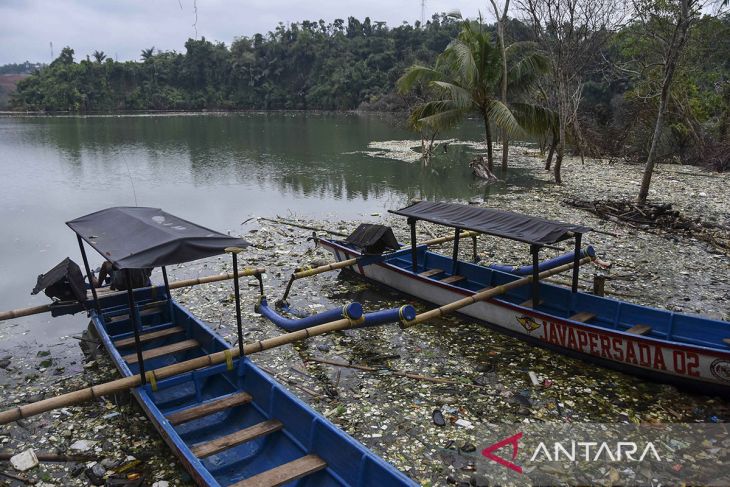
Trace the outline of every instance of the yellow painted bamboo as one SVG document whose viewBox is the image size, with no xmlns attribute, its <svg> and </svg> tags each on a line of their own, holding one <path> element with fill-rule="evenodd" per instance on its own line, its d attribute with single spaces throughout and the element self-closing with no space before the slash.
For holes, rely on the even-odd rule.
<svg viewBox="0 0 730 487">
<path fill-rule="evenodd" d="M 299 279 L 313 276 L 319 274 L 348 267 L 356 264 L 358 259 L 356 258 L 328 264 L 314 268 L 293 273 L 293 279 Z M 456 236 L 450 235 L 425 241 L 421 245 L 435 245 L 454 240 Z M 477 232 L 468 231 L 460 233 L 460 238 L 466 238 L 479 235 Z"/>
<path fill-rule="evenodd" d="M 223 274 L 197 278 L 176 281 L 169 284 L 170 289 L 176 289 L 184 287 L 227 280 L 234 278 L 234 272 L 229 272 Z M 50 311 L 50 304 L 1 312 L 0 313 L 0 321 L 37 314 Z M 239 277 L 246 277 L 265 273 L 265 268 L 247 268 L 239 271 Z M 127 291 L 116 291 L 100 289 L 97 292 L 99 296 L 105 297 L 124 293 L 125 295 Z M 92 299 L 90 292 L 87 299 Z"/>
<path fill-rule="evenodd" d="M 95 399 L 99 397 L 129 389 L 140 384 L 139 374 L 121 379 L 83 389 L 33 403 L 16 407 L 0 413 L 0 425 L 35 415 L 55 409 L 68 406 Z M 247 355 L 326 333 L 356 327 L 361 323 L 347 319 L 341 319 L 333 322 L 308 328 L 285 334 L 272 338 L 244 345 L 244 353 Z M 146 373 L 149 378 L 151 374 L 156 381 L 193 370 L 226 362 L 226 352 L 223 351 L 193 359 L 157 369 Z M 230 348 L 230 354 L 235 358 L 239 356 L 239 348 Z"/>
<path fill-rule="evenodd" d="M 402 325 L 405 328 L 416 325 L 425 321 L 445 315 L 477 302 L 486 300 L 492 297 L 503 294 L 510 290 L 523 286 L 532 282 L 534 276 L 530 275 L 511 282 L 491 288 L 454 302 L 449 303 L 438 308 L 419 314 L 412 320 Z M 543 279 L 572 269 L 574 265 L 573 262 L 548 270 L 539 273 L 539 279 Z M 592 257 L 585 257 L 580 260 L 580 265 L 590 262 Z"/>
<path fill-rule="evenodd" d="M 106 395 L 129 389 L 140 384 L 140 377 L 135 375 L 29 404 L 16 407 L 0 413 L 0 425 L 62 407 L 70 406 Z M 244 345 L 244 353 L 248 355 L 326 333 L 358 327 L 363 321 L 356 322 L 348 319 L 342 319 L 333 322 L 299 330 L 272 338 Z M 442 316 L 479 301 L 485 300 L 531 282 L 533 276 L 528 276 L 451 303 L 418 315 L 405 326 L 412 326 L 433 318 Z M 147 372 L 148 376 L 158 381 L 179 374 L 205 367 L 222 363 L 227 360 L 227 352 L 235 358 L 239 356 L 239 348 L 233 348 L 226 351 L 219 352 Z M 574 264 L 570 263 L 539 273 L 540 280 L 571 269 Z M 580 260 L 581 265 L 591 261 L 590 256 Z"/>
</svg>

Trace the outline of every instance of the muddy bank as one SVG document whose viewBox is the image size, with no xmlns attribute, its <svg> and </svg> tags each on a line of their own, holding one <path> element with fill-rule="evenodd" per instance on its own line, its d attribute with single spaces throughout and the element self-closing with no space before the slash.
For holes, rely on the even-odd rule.
<svg viewBox="0 0 730 487">
<path fill-rule="evenodd" d="M 441 485 L 460 481 L 487 482 L 473 466 L 475 451 L 484 446 L 481 423 L 567 422 L 726 422 L 730 414 L 728 402 L 649 382 L 534 347 L 455 316 L 403 331 L 395 326 L 343 332 L 251 356 L 301 398 L 359 440 L 422 484 Z M 581 223 L 616 234 L 590 234 L 586 238 L 603 259 L 614 262 L 606 292 L 639 303 L 730 320 L 730 265 L 728 256 L 707 243 L 623 226 L 561 204 L 569 196 L 585 198 L 633 197 L 638 190 L 641 167 L 570 158 L 564 161 L 566 183 L 562 186 L 540 185 L 530 190 L 513 187 L 505 194 L 493 194 L 490 185 L 475 190 L 471 199 L 480 204 Z M 97 473 L 108 474 L 134 463 L 120 475 L 139 473 L 150 483 L 163 480 L 186 486 L 190 480 L 135 406 L 120 398 L 53 412 L 0 429 L 0 448 L 16 452 L 31 447 L 37 450 L 67 452 L 81 439 L 99 464 Z M 37 350 L 11 350 L 6 363 L 0 359 L 2 408 L 114 378 L 112 365 L 102 357 L 86 364 L 75 345 L 50 350 L 40 357 Z M 237 228 L 254 246 L 241 255 L 241 265 L 266 266 L 265 286 L 271 300 L 279 297 L 294 266 L 330 257 L 307 242 L 310 230 L 253 220 Z M 730 179 L 678 174 L 678 168 L 661 166 L 654 180 L 654 200 L 671 203 L 682 213 L 728 225 Z M 296 282 L 289 302 L 302 311 L 315 312 L 358 300 L 369 310 L 406 303 L 402 296 L 373 287 L 346 274 L 331 273 Z M 235 323 L 231 282 L 225 282 L 174 291 L 175 298 L 234 344 Z M 87 485 L 96 465 L 89 464 L 41 464 L 28 477 L 60 485 Z M 257 297 L 256 281 L 243 280 L 242 290 L 246 340 L 256 340 L 278 334 L 282 331 L 252 311 Z M 479 238 L 479 252 L 485 262 L 530 263 L 526 247 L 488 237 Z M 222 257 L 169 269 L 171 280 L 231 270 L 228 258 Z M 529 169 L 535 179 L 551 180 L 529 148 L 514 148 L 512 166 Z M 404 221 L 379 213 L 362 215 L 362 221 L 392 224 L 400 241 L 409 241 Z M 335 214 L 325 221 L 311 221 L 301 216 L 302 223 L 348 233 L 358 222 L 339 220 Z M 314 358 L 366 364 L 382 370 L 372 373 L 307 361 Z M 451 381 L 442 384 L 394 375 L 388 368 Z M 419 223 L 420 241 L 446 232 L 433 226 Z M 595 269 L 587 267 L 582 271 L 581 289 L 590 289 Z M 434 423 L 435 409 L 443 416 L 443 426 Z M 604 479 L 599 472 L 593 482 L 608 482 L 609 471 Z M 529 372 L 536 374 L 539 385 L 533 385 Z M 413 303 L 421 311 L 428 308 L 422 302 Z M 79 317 L 79 330 L 85 326 L 85 318 Z M 470 258 L 467 245 L 462 258 Z M 12 470 L 3 462 L 0 470 Z"/>
</svg>

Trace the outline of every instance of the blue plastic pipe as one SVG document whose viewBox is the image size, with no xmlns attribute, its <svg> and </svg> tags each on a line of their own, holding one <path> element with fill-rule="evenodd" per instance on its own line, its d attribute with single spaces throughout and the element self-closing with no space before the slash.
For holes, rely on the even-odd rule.
<svg viewBox="0 0 730 487">
<path fill-rule="evenodd" d="M 538 266 L 538 271 L 540 272 L 554 268 L 574 261 L 574 251 L 570 251 L 560 256 L 541 262 Z M 533 265 L 516 266 L 512 266 L 496 264 L 490 264 L 487 268 L 493 269 L 499 271 L 517 275 L 528 275 L 532 274 Z M 585 249 L 581 250 L 581 258 L 588 256 L 593 258 L 596 255 L 593 246 L 589 246 Z"/>
<path fill-rule="evenodd" d="M 404 322 L 414 319 L 417 314 L 412 305 L 406 305 L 399 308 L 378 311 L 363 315 L 363 309 L 359 303 L 353 302 L 343 307 L 322 312 L 305 318 L 297 319 L 285 318 L 269 307 L 264 297 L 257 306 L 256 311 L 280 327 L 288 331 L 296 331 L 313 326 L 338 320 L 342 318 L 349 318 L 363 327 L 376 326 L 389 323 Z"/>
<path fill-rule="evenodd" d="M 269 307 L 266 299 L 262 298 L 260 302 L 256 307 L 256 311 L 271 321 L 278 326 L 288 331 L 295 331 L 309 327 L 334 321 L 344 318 L 349 318 L 355 321 L 360 320 L 363 316 L 363 310 L 362 305 L 356 302 L 350 303 L 340 308 L 333 309 L 303 318 L 297 319 L 291 319 L 283 317 Z"/>
</svg>

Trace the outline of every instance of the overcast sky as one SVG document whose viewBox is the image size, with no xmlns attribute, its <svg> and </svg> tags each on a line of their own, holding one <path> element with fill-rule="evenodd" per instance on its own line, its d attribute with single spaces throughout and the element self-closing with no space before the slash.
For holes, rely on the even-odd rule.
<svg viewBox="0 0 730 487">
<path fill-rule="evenodd" d="M 120 60 L 138 59 L 141 50 L 153 46 L 157 49 L 184 51 L 184 43 L 190 37 L 195 37 L 195 14 L 192 0 L 0 0 L 0 64 L 15 62 L 51 62 L 51 41 L 55 57 L 66 44 L 75 50 L 77 60 L 99 49 Z M 373 0 L 361 1 L 323 0 L 307 1 L 269 0 L 197 0 L 197 36 L 211 40 L 222 41 L 229 45 L 236 36 L 267 32 L 274 29 L 278 22 L 291 22 L 323 19 L 328 22 L 338 18 L 356 17 L 362 20 L 368 15 L 373 21 L 386 21 L 389 26 L 396 26 L 405 20 L 411 23 L 421 18 L 421 0 Z M 425 12 L 427 20 L 434 13 L 459 9 L 464 16 L 475 17 L 480 9 L 487 16 L 489 0 L 426 0 Z"/>
</svg>

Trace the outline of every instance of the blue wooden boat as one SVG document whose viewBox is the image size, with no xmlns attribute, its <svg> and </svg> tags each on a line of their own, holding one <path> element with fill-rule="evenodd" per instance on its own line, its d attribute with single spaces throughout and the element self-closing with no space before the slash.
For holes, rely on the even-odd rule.
<svg viewBox="0 0 730 487">
<path fill-rule="evenodd" d="M 306 486 L 398 486 L 415 485 L 407 477 L 367 449 L 290 393 L 260 369 L 249 358 L 205 368 L 135 388 L 132 393 L 163 438 L 198 484 L 209 486 L 258 486 L 287 484 Z M 135 291 L 135 297 L 141 320 L 140 334 L 145 367 L 150 370 L 227 349 L 231 346 L 182 306 L 166 297 L 164 286 Z M 101 299 L 102 313 L 92 310 L 91 317 L 95 329 L 118 370 L 124 377 L 140 373 L 134 349 L 134 335 L 125 296 Z"/>
<path fill-rule="evenodd" d="M 100 297 L 93 287 L 94 302 L 86 302 L 94 329 L 122 377 L 140 374 L 142 385 L 133 389 L 132 393 L 163 438 L 199 486 L 409 486 L 414 484 L 410 479 L 345 433 L 290 393 L 260 369 L 248 357 L 236 358 L 230 353 L 225 363 L 204 367 L 157 381 L 152 370 L 230 349 L 230 345 L 187 310 L 172 299 L 164 266 L 230 251 L 237 270 L 236 254 L 247 242 L 215 232 L 156 209 L 148 208 L 111 208 L 72 221 L 67 224 L 77 233 L 87 275 L 91 274 L 83 243 L 88 243 L 108 259 L 119 272 L 126 272 L 127 284 L 131 284 L 129 269 L 162 266 L 165 285 L 138 289 Z M 240 343 L 241 329 L 238 284 L 234 278 Z"/>
<path fill-rule="evenodd" d="M 372 281 L 434 304 L 442 305 L 515 280 L 521 277 L 505 268 L 492 268 L 457 260 L 459 238 L 455 238 L 453 256 L 442 255 L 415 243 L 415 226 L 418 219 L 456 228 L 456 236 L 463 229 L 511 239 L 529 244 L 533 255 L 533 265 L 519 270 L 520 274 L 533 273 L 533 285 L 517 288 L 505 294 L 462 308 L 461 315 L 481 321 L 499 330 L 541 346 L 619 370 L 655 380 L 677 384 L 708 394 L 730 395 L 730 323 L 697 316 L 657 309 L 577 291 L 578 265 L 574 267 L 572 289 L 539 281 L 535 273 L 546 268 L 537 258 L 538 250 L 569 238 L 575 239 L 574 261 L 587 254 L 580 246 L 582 236 L 589 228 L 491 209 L 448 203 L 434 203 L 423 201 L 392 213 L 408 217 L 411 227 L 412 245 L 409 251 L 400 250 L 375 258 L 366 251 L 369 243 L 318 239 L 317 244 L 333 253 L 337 261 L 357 259 L 351 270 Z"/>
</svg>

